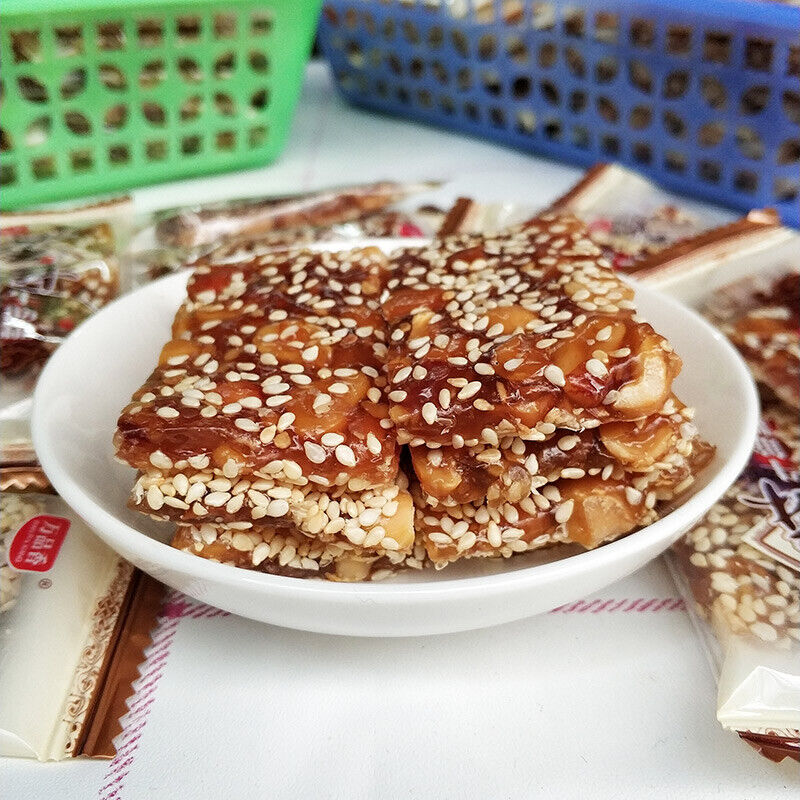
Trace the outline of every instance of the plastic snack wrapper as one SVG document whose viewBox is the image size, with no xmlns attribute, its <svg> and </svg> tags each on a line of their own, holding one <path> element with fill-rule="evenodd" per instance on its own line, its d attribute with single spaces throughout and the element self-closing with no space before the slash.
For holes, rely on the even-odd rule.
<svg viewBox="0 0 800 800">
<path fill-rule="evenodd" d="M 55 760 L 76 756 L 111 757 L 114 753 L 112 740 L 120 730 L 119 719 L 127 710 L 126 703 L 162 602 L 163 586 L 139 572 L 100 541 L 56 495 L 4 492 L 0 498 L 0 755 Z"/>
<path fill-rule="evenodd" d="M 794 230 L 781 226 L 776 214 L 770 209 L 752 211 L 744 218 L 711 230 L 673 246 L 651 257 L 636 274 L 636 278 L 696 308 L 709 305 L 707 312 L 712 322 L 723 326 L 722 315 L 730 319 L 738 313 L 744 315 L 763 298 L 766 284 L 774 277 L 796 270 L 800 251 L 800 235 Z"/>
<path fill-rule="evenodd" d="M 409 238 L 430 238 L 438 229 L 447 212 L 435 206 L 424 206 L 412 211 L 387 210 L 353 221 L 317 228 L 310 226 L 275 232 L 271 234 L 257 237 L 240 237 L 225 242 L 201 255 L 197 255 L 187 266 L 193 266 L 200 260 L 208 264 L 229 263 L 271 252 L 312 244 L 345 245 L 350 242 L 357 243 L 365 239 L 388 238 L 396 239 Z"/>
<path fill-rule="evenodd" d="M 696 297 L 698 276 L 690 269 L 694 262 L 709 290 L 704 313 L 727 334 L 749 363 L 762 395 L 762 416 L 756 445 L 747 468 L 709 513 L 673 549 L 669 559 L 677 582 L 685 596 L 719 678 L 717 716 L 723 727 L 735 731 L 766 756 L 777 761 L 789 756 L 800 761 L 800 467 L 800 418 L 797 411 L 798 361 L 800 354 L 800 283 L 798 235 L 784 230 L 777 239 L 773 234 L 737 248 L 737 235 L 719 236 L 706 248 L 704 260 L 698 254 L 680 260 L 664 263 L 664 268 L 684 277 L 687 296 Z"/>
<path fill-rule="evenodd" d="M 719 678 L 717 717 L 725 728 L 736 731 L 774 761 L 789 757 L 800 760 L 800 553 L 800 476 L 797 458 L 798 422 L 781 410 L 764 409 L 756 447 L 746 470 L 699 524 L 674 547 L 670 557 L 675 578 L 696 617 L 697 625 Z"/>
<path fill-rule="evenodd" d="M 760 386 L 774 394 L 779 400 L 800 411 L 800 300 L 800 256 L 797 265 L 786 271 L 762 274 L 740 280 L 716 292 L 705 306 L 706 315 L 715 322 L 741 352 Z"/>
<path fill-rule="evenodd" d="M 537 209 L 523 203 L 513 202 L 480 202 L 468 197 L 459 197 L 445 215 L 436 233 L 437 238 L 463 234 L 495 235 L 526 221 L 535 215 Z"/>
<path fill-rule="evenodd" d="M 434 207 L 423 207 L 416 210 L 400 210 L 413 195 L 430 190 L 439 184 L 432 182 L 413 183 L 377 182 L 369 184 L 338 187 L 294 196 L 250 198 L 160 212 L 134 238 L 128 256 L 131 266 L 134 284 L 138 285 L 178 270 L 200 257 L 204 257 L 221 248 L 253 247 L 262 252 L 315 242 L 350 240 L 380 237 L 416 237 L 433 235 L 445 213 Z"/>
<path fill-rule="evenodd" d="M 575 186 L 551 205 L 551 209 L 573 213 L 587 223 L 593 239 L 605 249 L 615 268 L 627 273 L 640 273 L 648 269 L 652 260 L 668 250 L 673 256 L 698 246 L 697 238 L 706 232 L 737 222 L 736 213 L 703 204 L 669 192 L 643 177 L 618 165 L 600 163 L 591 168 Z M 778 215 L 770 215 L 767 220 L 774 226 L 779 226 Z M 764 218 L 756 218 L 754 225 L 764 224 Z"/>
<path fill-rule="evenodd" d="M 32 392 L 39 370 L 60 341 L 85 319 L 116 296 L 120 283 L 120 253 L 130 234 L 131 202 L 127 197 L 90 206 L 37 212 L 0 214 L 0 424 L 0 465 L 20 468 L 36 463 L 30 442 L 29 419 Z M 23 481 L 22 472 L 17 471 L 15 481 Z"/>
</svg>

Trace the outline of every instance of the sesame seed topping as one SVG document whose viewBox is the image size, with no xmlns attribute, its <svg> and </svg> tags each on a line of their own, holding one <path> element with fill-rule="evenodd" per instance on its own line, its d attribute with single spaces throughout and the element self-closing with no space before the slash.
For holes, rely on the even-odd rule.
<svg viewBox="0 0 800 800">
<path fill-rule="evenodd" d="M 597 378 L 602 378 L 608 375 L 608 371 L 603 362 L 596 358 L 591 358 L 586 363 L 587 372 Z"/>
<path fill-rule="evenodd" d="M 559 524 L 563 524 L 569 521 L 574 510 L 574 500 L 570 499 L 559 506 L 556 510 L 554 514 L 555 521 Z"/>
<path fill-rule="evenodd" d="M 432 402 L 427 402 L 422 406 L 421 413 L 423 418 L 428 425 L 433 425 L 437 419 L 438 413 L 436 406 Z"/>
<path fill-rule="evenodd" d="M 482 385 L 478 380 L 470 382 L 458 392 L 457 398 L 460 400 L 465 400 L 471 398 L 480 391 Z"/>
<path fill-rule="evenodd" d="M 356 462 L 355 456 L 353 450 L 348 446 L 340 443 L 335 450 L 335 456 L 338 461 L 345 466 L 350 467 L 355 466 Z"/>
<path fill-rule="evenodd" d="M 326 451 L 321 446 L 311 442 L 304 442 L 304 450 L 307 457 L 313 464 L 322 464 L 326 459 Z"/>
<path fill-rule="evenodd" d="M 543 373 L 545 378 L 551 383 L 556 386 L 561 387 L 565 386 L 566 380 L 563 372 L 557 365 L 550 365 L 546 366 Z"/>
<path fill-rule="evenodd" d="M 577 435 L 567 435 L 560 438 L 557 443 L 559 449 L 566 452 L 572 450 L 579 443 L 580 439 Z"/>
<path fill-rule="evenodd" d="M 235 426 L 240 429 L 247 432 L 255 432 L 259 430 L 259 425 L 251 419 L 245 418 L 237 418 L 234 422 Z"/>
<path fill-rule="evenodd" d="M 279 418 L 276 427 L 277 431 L 285 431 L 295 422 L 296 416 L 293 412 L 284 412 Z"/>
</svg>

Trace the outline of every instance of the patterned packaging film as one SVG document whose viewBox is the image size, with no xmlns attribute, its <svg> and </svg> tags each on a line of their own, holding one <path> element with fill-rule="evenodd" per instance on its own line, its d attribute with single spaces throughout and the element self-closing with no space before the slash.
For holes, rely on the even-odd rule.
<svg viewBox="0 0 800 800">
<path fill-rule="evenodd" d="M 765 407 L 754 452 L 745 471 L 699 524 L 673 548 L 673 565 L 677 580 L 698 617 L 703 638 L 713 637 L 709 644 L 719 675 L 717 716 L 723 726 L 738 732 L 769 756 L 800 758 L 800 734 L 797 729 L 800 718 L 800 477 L 797 460 L 798 422 L 778 406 Z"/>
<path fill-rule="evenodd" d="M 119 721 L 126 711 L 126 705 L 163 598 L 163 586 L 138 571 L 108 548 L 54 495 L 4 492 L 0 500 L 0 731 L 0 755 L 56 760 L 77 756 L 113 757 L 113 739 L 121 729 Z"/>
</svg>

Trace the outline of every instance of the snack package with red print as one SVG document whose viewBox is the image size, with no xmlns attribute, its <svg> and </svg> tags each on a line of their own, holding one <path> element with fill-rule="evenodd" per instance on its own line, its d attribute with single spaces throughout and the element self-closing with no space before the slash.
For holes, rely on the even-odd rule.
<svg viewBox="0 0 800 800">
<path fill-rule="evenodd" d="M 96 537 L 60 498 L 50 494 L 4 491 L 0 498 L 0 730 L 0 755 L 59 761 L 73 756 L 110 757 L 114 754 L 112 739 L 121 729 L 117 721 L 125 713 L 127 700 L 163 598 L 163 586 L 139 572 Z"/>
</svg>

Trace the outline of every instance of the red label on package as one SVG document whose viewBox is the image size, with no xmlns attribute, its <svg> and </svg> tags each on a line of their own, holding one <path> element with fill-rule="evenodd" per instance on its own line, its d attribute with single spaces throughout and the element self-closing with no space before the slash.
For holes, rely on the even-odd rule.
<svg viewBox="0 0 800 800">
<path fill-rule="evenodd" d="M 44 572 L 50 570 L 53 566 L 70 526 L 70 521 L 62 517 L 47 515 L 39 515 L 28 520 L 16 533 L 9 548 L 9 564 L 17 571 Z"/>
</svg>

